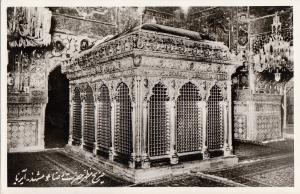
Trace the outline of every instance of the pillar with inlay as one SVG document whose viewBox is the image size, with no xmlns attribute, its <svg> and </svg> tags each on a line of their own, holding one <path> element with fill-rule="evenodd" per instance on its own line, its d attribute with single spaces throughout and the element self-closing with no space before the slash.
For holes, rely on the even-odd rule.
<svg viewBox="0 0 300 194">
<path fill-rule="evenodd" d="M 74 95 L 71 87 L 72 86 L 69 86 L 69 136 L 68 143 L 71 147 L 72 146 L 73 138 L 73 118 L 74 120 L 73 115 L 74 108 L 73 105 L 74 107 L 73 96 Z"/>
<path fill-rule="evenodd" d="M 171 98 L 169 102 L 168 103 L 168 108 L 170 112 L 169 114 L 170 126 L 170 153 L 169 155 L 170 159 L 170 163 L 173 164 L 177 164 L 178 162 L 178 156 L 175 148 L 176 144 L 175 132 L 176 122 L 175 116 L 176 114 L 176 105 L 175 98 Z"/>
<path fill-rule="evenodd" d="M 142 132 L 141 139 L 141 167 L 145 169 L 146 168 L 150 168 L 150 160 L 148 151 L 147 140 L 147 131 L 149 110 L 149 103 L 146 98 L 144 101 L 143 99 L 143 106 L 142 110 L 143 114 L 142 121 L 142 129 L 141 134 Z"/>
<path fill-rule="evenodd" d="M 109 150 L 109 160 L 113 161 L 114 160 L 115 152 L 114 144 L 115 140 L 115 128 L 116 120 L 115 116 L 116 112 L 116 99 L 117 98 L 113 97 L 111 99 L 111 146 Z"/>
</svg>

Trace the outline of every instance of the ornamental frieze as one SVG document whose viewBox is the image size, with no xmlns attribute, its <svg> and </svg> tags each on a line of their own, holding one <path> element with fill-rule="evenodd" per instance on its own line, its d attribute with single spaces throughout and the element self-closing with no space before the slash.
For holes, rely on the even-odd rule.
<svg viewBox="0 0 300 194">
<path fill-rule="evenodd" d="M 281 110 L 281 102 L 269 103 L 262 103 L 256 102 L 255 105 L 255 111 L 258 112 L 266 113 L 275 112 L 280 112 Z"/>
<path fill-rule="evenodd" d="M 47 52 L 46 57 L 49 62 L 48 63 L 47 71 L 50 72 L 54 69 L 59 65 L 61 65 L 63 61 L 71 58 L 77 55 L 79 55 L 85 50 L 95 45 L 95 43 L 96 39 L 90 38 L 86 36 L 73 35 L 73 34 L 62 32 L 55 32 L 52 36 L 51 44 L 53 47 L 52 51 Z"/>
<path fill-rule="evenodd" d="M 22 95 L 18 94 L 8 94 L 7 99 L 7 103 L 28 103 L 32 102 L 29 100 L 31 100 L 29 95 L 27 93 L 26 95 L 20 94 Z"/>
<path fill-rule="evenodd" d="M 160 83 L 164 85 L 167 89 L 167 93 L 170 98 L 174 100 L 176 100 L 180 94 L 180 90 L 183 85 L 190 82 L 196 86 L 198 90 L 199 97 L 202 99 L 207 100 L 210 94 L 210 89 L 215 85 L 216 85 L 220 88 L 223 99 L 225 102 L 227 99 L 227 82 L 223 81 L 210 81 L 200 80 L 178 79 L 166 78 L 158 77 L 145 77 L 144 81 L 145 85 L 144 101 L 148 101 L 149 100 L 152 94 L 152 90 L 156 84 Z"/>
<path fill-rule="evenodd" d="M 39 116 L 40 116 L 41 112 L 41 105 L 39 104 L 8 104 L 8 118 L 15 118 L 13 119 L 20 117 Z"/>
<path fill-rule="evenodd" d="M 283 97 L 282 95 L 270 94 L 253 94 L 253 100 L 256 101 L 266 101 L 273 102 L 271 101 L 276 102 L 281 101 L 282 97 Z"/>
<path fill-rule="evenodd" d="M 189 71 L 196 72 L 201 72 L 222 73 L 227 73 L 228 66 L 224 64 L 212 63 L 203 62 L 189 61 L 184 60 L 166 59 L 159 58 L 155 57 L 151 57 L 143 56 L 141 66 L 150 67 L 161 69 L 173 69 Z"/>
<path fill-rule="evenodd" d="M 185 38 L 167 34 L 158 33 L 154 33 L 150 31 L 140 30 L 112 40 L 103 43 L 90 52 L 82 56 L 78 59 L 72 59 L 65 61 L 64 66 L 64 70 L 69 73 L 73 71 L 74 65 L 81 67 L 90 66 L 94 66 L 120 57 L 121 53 L 124 57 L 127 55 L 131 55 L 132 51 L 136 52 L 140 50 L 152 53 L 152 52 L 166 54 L 175 55 L 181 55 L 186 58 L 193 57 L 194 60 L 199 61 L 229 63 L 231 63 L 236 60 L 236 57 L 230 53 L 228 48 L 224 44 L 219 42 L 205 41 L 193 41 Z M 137 57 L 135 64 L 138 64 L 139 57 Z M 94 61 L 92 64 L 90 61 Z M 89 60 L 89 62 L 91 63 L 87 64 Z"/>
<path fill-rule="evenodd" d="M 88 87 L 91 87 L 93 92 L 94 99 L 97 100 L 100 94 L 100 89 L 104 84 L 109 90 L 109 94 L 111 98 L 111 100 L 113 100 L 117 94 L 119 85 L 123 82 L 129 89 L 129 95 L 133 103 L 135 101 L 134 94 L 134 78 L 132 77 L 128 77 L 126 78 L 120 78 L 113 80 L 98 80 L 94 82 L 86 82 L 76 83 L 72 83 L 71 91 L 72 95 L 71 99 L 74 100 L 74 92 L 75 88 L 78 88 L 80 92 L 80 97 L 83 102 L 86 98 L 87 92 Z"/>
</svg>

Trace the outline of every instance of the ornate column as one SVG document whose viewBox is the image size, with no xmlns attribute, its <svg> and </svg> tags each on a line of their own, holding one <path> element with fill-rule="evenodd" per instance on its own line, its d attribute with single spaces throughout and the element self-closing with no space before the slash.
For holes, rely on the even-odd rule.
<svg viewBox="0 0 300 194">
<path fill-rule="evenodd" d="M 143 110 L 142 123 L 143 124 L 142 127 L 141 144 L 141 148 L 142 152 L 141 157 L 141 166 L 143 169 L 148 168 L 150 168 L 150 160 L 149 155 L 147 151 L 148 150 L 147 141 L 147 137 L 148 115 L 148 111 L 149 103 L 146 99 L 143 101 L 143 105 L 142 112 Z"/>
<path fill-rule="evenodd" d="M 170 159 L 170 163 L 173 164 L 177 164 L 178 162 L 178 157 L 177 152 L 175 148 L 176 144 L 175 131 L 176 122 L 175 118 L 176 112 L 176 105 L 175 98 L 171 98 L 171 99 L 168 103 L 168 109 L 170 112 L 169 114 L 170 118 L 169 117 L 170 125 L 170 153 L 169 155 Z"/>
<path fill-rule="evenodd" d="M 116 119 L 115 121 L 116 109 L 116 101 L 115 97 L 112 97 L 111 100 L 111 146 L 109 152 L 109 160 L 113 161 L 114 160 L 115 152 L 114 146 L 115 132 L 115 127 Z"/>
<path fill-rule="evenodd" d="M 129 166 L 131 168 L 135 168 L 136 158 L 136 141 L 135 143 L 136 139 L 136 102 L 134 101 L 132 101 L 132 108 L 131 112 L 132 116 L 132 145 L 133 150 L 130 157 Z"/>
<path fill-rule="evenodd" d="M 70 89 L 69 95 L 70 93 L 69 97 L 70 95 L 69 100 L 69 136 L 68 143 L 71 147 L 72 146 L 73 138 L 73 104 L 74 106 L 73 98 L 73 94 L 71 88 Z"/>
<path fill-rule="evenodd" d="M 142 98 L 143 90 L 143 86 L 141 82 L 143 77 L 137 76 L 133 79 L 133 88 L 132 97 L 133 101 L 132 118 L 132 124 L 133 138 L 132 136 L 133 144 L 133 150 L 134 154 L 132 160 L 133 158 L 136 162 L 140 162 L 142 153 L 141 148 L 141 137 L 143 125 L 142 121 L 143 115 L 143 102 Z"/>
<path fill-rule="evenodd" d="M 202 149 L 203 159 L 208 159 L 209 157 L 209 155 L 207 149 L 207 139 L 206 132 L 207 110 L 207 102 L 205 101 L 199 101 L 198 104 L 198 108 L 199 106 L 202 110 Z"/>
<path fill-rule="evenodd" d="M 99 102 L 97 98 L 98 97 L 95 97 L 94 102 L 94 123 L 95 129 L 94 127 L 95 135 L 95 139 L 93 153 L 95 157 L 97 154 L 98 147 L 96 146 L 98 145 L 97 140 L 97 134 L 98 118 L 98 112 Z"/>
<path fill-rule="evenodd" d="M 84 128 L 85 116 L 84 118 L 85 110 L 85 102 L 86 104 L 85 99 L 85 95 L 82 95 L 81 100 L 82 105 L 81 106 L 81 121 L 82 119 L 81 126 L 81 144 L 80 146 L 82 150 L 84 146 Z"/>
<path fill-rule="evenodd" d="M 227 97 L 228 103 L 228 113 L 227 117 L 228 125 L 228 145 L 230 153 L 231 155 L 233 150 L 232 143 L 233 132 L 232 134 L 233 127 L 232 124 L 233 122 L 232 118 L 233 120 L 232 110 L 233 106 L 232 101 L 232 83 L 230 79 L 228 82 L 227 80 L 227 89 L 228 99 Z"/>
<path fill-rule="evenodd" d="M 229 121 L 228 118 L 228 102 L 226 101 L 222 101 L 221 104 L 223 112 L 224 129 L 224 141 L 223 146 L 224 156 L 226 156 L 231 155 L 230 150 L 228 143 L 228 133 L 229 135 L 228 128 Z"/>
</svg>

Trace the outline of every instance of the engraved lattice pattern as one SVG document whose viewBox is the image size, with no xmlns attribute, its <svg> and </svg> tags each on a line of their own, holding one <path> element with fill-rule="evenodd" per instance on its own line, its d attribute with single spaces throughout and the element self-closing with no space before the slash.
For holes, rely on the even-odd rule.
<svg viewBox="0 0 300 194">
<path fill-rule="evenodd" d="M 121 83 L 118 88 L 118 92 L 116 98 L 116 118 L 115 135 L 114 144 L 116 153 L 125 157 L 129 157 L 132 151 L 132 117 L 131 102 L 129 94 L 129 90 L 127 86 L 123 83 Z"/>
<path fill-rule="evenodd" d="M 75 145 L 79 145 L 81 142 L 82 134 L 81 130 L 82 126 L 81 113 L 81 105 L 80 92 L 78 88 L 75 88 L 74 92 L 73 107 L 73 144 Z"/>
<path fill-rule="evenodd" d="M 95 132 L 94 107 L 94 101 L 93 92 L 91 87 L 87 87 L 86 92 L 86 96 L 84 110 L 84 129 L 83 133 L 84 137 L 84 144 L 86 149 L 91 150 L 94 148 L 95 136 Z"/>
<path fill-rule="evenodd" d="M 207 105 L 208 109 L 207 126 L 207 141 L 208 149 L 212 150 L 219 149 L 223 147 L 223 112 L 221 108 L 220 103 L 223 99 L 221 95 L 220 96 L 221 91 L 219 87 L 216 85 L 214 85 L 211 90 Z"/>
<path fill-rule="evenodd" d="M 111 105 L 108 88 L 104 85 L 100 88 L 99 100 L 98 105 L 98 124 L 97 129 L 98 127 L 97 134 L 97 138 L 98 148 L 102 151 L 106 151 L 106 153 L 111 146 Z"/>
<path fill-rule="evenodd" d="M 167 89 L 160 83 L 153 88 L 153 94 L 150 98 L 149 115 L 149 123 L 148 127 L 149 133 L 149 152 L 150 156 L 159 156 L 166 155 L 169 150 L 170 129 L 169 126 L 169 115 L 168 110 L 167 103 L 169 100 L 169 98 L 167 94 Z"/>
<path fill-rule="evenodd" d="M 197 151 L 201 149 L 202 145 L 202 113 L 201 109 L 197 104 L 200 100 L 196 86 L 189 82 L 183 86 L 180 90 L 180 95 L 177 101 L 177 128 L 176 132 L 177 146 L 177 150 L 179 153 L 184 152 L 188 152 Z"/>
</svg>

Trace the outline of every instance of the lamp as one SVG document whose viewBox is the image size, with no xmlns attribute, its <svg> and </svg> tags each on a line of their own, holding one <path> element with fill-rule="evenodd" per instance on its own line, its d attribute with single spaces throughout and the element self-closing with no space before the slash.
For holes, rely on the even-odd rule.
<svg viewBox="0 0 300 194">
<path fill-rule="evenodd" d="M 258 72 L 261 72 L 266 70 L 270 72 L 270 73 L 276 71 L 274 74 L 275 76 L 275 80 L 278 81 L 280 80 L 280 74 L 282 74 L 278 71 L 284 69 L 284 70 L 293 71 L 293 46 L 290 45 L 290 42 L 284 41 L 282 36 L 281 33 L 281 29 L 282 23 L 281 25 L 280 19 L 277 12 L 276 12 L 271 26 L 272 28 L 272 33 L 270 37 L 268 42 L 260 49 L 258 53 L 254 54 L 252 58 L 252 61 L 254 65 L 254 70 Z"/>
<path fill-rule="evenodd" d="M 281 77 L 281 72 L 280 74 L 278 67 L 276 70 L 276 73 L 274 73 L 275 81 L 278 81 L 276 82 L 280 81 Z"/>
</svg>

